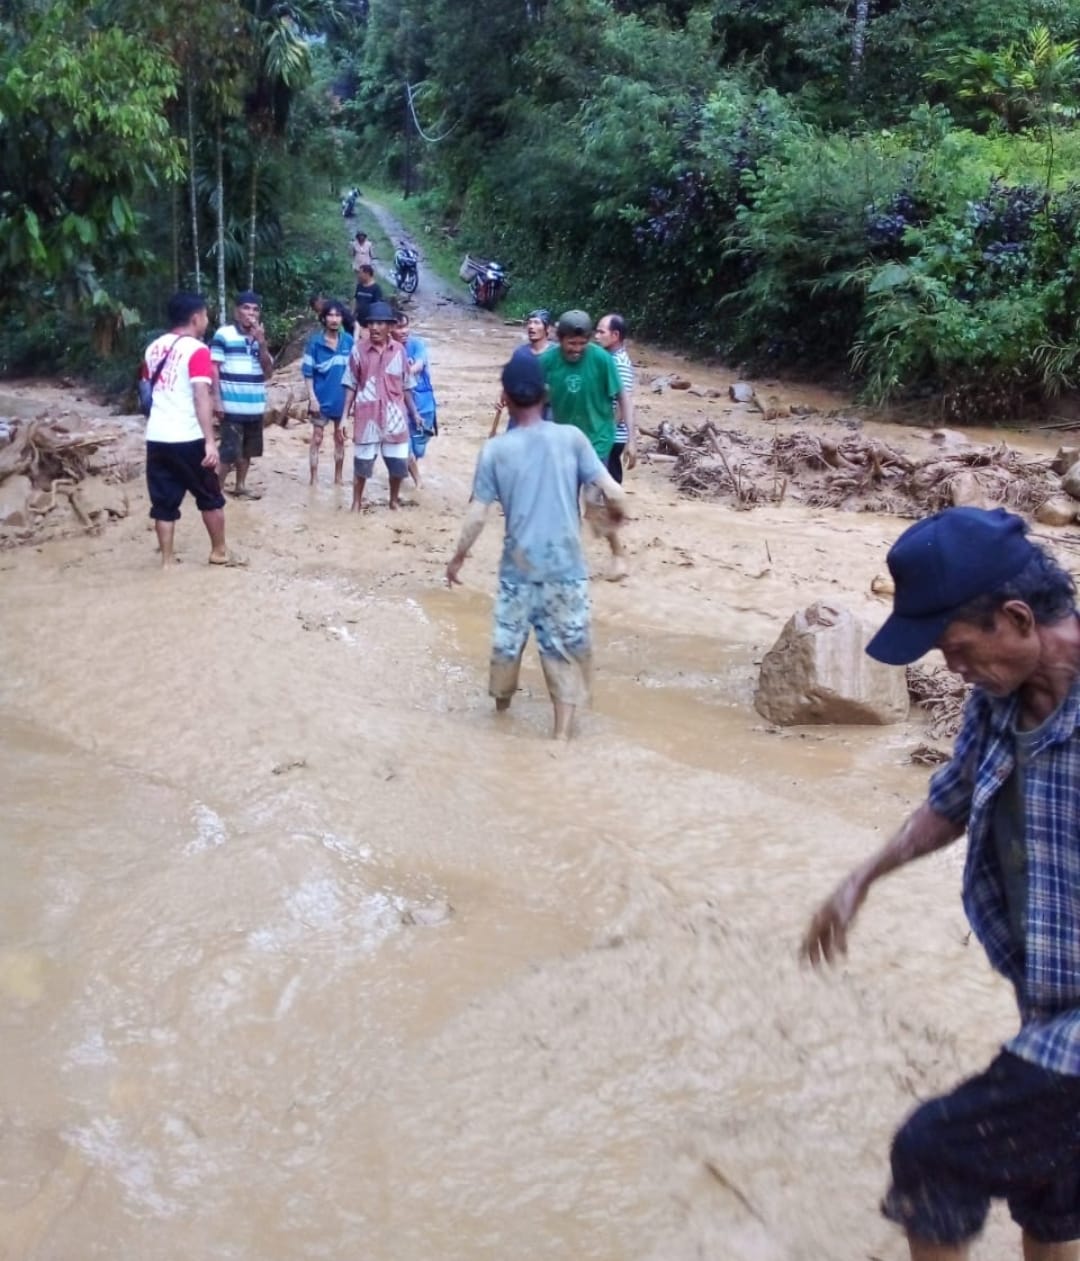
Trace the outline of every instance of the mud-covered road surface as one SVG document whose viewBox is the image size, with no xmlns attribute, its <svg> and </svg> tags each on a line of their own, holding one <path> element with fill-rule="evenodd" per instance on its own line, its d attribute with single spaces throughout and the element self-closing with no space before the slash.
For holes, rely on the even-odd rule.
<svg viewBox="0 0 1080 1261">
<path fill-rule="evenodd" d="M 272 428 L 252 478 L 264 498 L 227 506 L 228 537 L 249 568 L 211 570 L 198 514 L 186 504 L 172 573 L 158 569 L 144 491 L 132 483 L 132 515 L 99 533 L 0 552 L 0 740 L 5 768 L 0 863 L 0 1257 L 5 1261 L 345 1261 L 553 1259 L 581 1261 L 901 1261 L 906 1245 L 878 1214 L 892 1129 L 916 1102 L 980 1067 L 1016 1024 L 1010 996 L 969 938 L 959 903 L 962 845 L 926 860 L 873 891 L 843 966 L 825 978 L 801 971 L 795 949 L 811 907 L 922 798 L 927 774 L 906 761 L 918 726 L 771 730 L 752 709 L 756 664 L 793 610 L 823 596 L 883 618 L 887 606 L 868 592 L 901 521 L 780 506 L 745 512 L 676 496 L 664 464 L 631 473 L 630 579 L 594 585 L 597 674 L 595 704 L 568 750 L 548 742 L 549 707 L 533 654 L 508 721 L 496 722 L 485 694 L 487 637 L 500 529 L 489 525 L 453 594 L 441 584 L 515 329 L 420 292 L 412 317 L 429 344 L 441 415 L 422 490 L 390 514 L 383 480 L 370 486 L 372 510 L 352 516 L 324 453 L 321 485 L 307 488 L 307 427 Z M 640 420 L 691 418 L 726 402 L 645 392 Z M 975 1256 L 1004 1257 L 1011 1228 L 999 1212 Z M 688 365 L 636 346 L 642 373 Z M 726 391 L 727 376 L 693 369 L 695 378 Z"/>
</svg>

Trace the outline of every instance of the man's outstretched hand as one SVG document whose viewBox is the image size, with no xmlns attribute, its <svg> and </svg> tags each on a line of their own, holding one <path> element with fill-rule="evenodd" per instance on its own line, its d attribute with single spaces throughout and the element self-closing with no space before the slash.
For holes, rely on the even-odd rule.
<svg viewBox="0 0 1080 1261">
<path fill-rule="evenodd" d="M 832 964 L 847 953 L 847 933 L 868 891 L 868 887 L 859 875 L 853 874 L 844 880 L 814 915 L 802 943 L 800 956 L 816 968 L 824 963 Z"/>
<path fill-rule="evenodd" d="M 448 563 L 445 572 L 446 581 L 448 588 L 452 589 L 454 585 L 462 585 L 459 574 L 465 558 L 455 556 Z"/>
</svg>

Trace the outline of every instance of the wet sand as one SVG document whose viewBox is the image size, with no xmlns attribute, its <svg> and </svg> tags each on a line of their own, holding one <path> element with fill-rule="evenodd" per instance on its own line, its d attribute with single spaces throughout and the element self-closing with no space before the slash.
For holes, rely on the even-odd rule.
<svg viewBox="0 0 1080 1261">
<path fill-rule="evenodd" d="M 368 1258 L 786 1261 L 901 1260 L 904 1242 L 877 1214 L 892 1129 L 915 1102 L 979 1068 L 1016 1023 L 1011 997 L 969 938 L 958 900 L 962 845 L 893 877 L 870 896 L 845 965 L 827 978 L 799 970 L 796 945 L 813 904 L 922 797 L 927 773 L 906 763 L 919 727 L 770 730 L 751 707 L 756 664 L 793 610 L 823 596 L 884 616 L 868 588 L 901 521 L 783 507 L 746 512 L 677 498 L 661 465 L 631 473 L 630 580 L 595 584 L 597 695 L 576 743 L 557 756 L 546 738 L 551 713 L 532 649 L 511 715 L 496 723 L 485 695 L 487 632 L 501 530 L 493 520 L 451 594 L 440 583 L 465 507 L 473 462 L 492 415 L 497 370 L 517 336 L 497 319 L 420 307 L 416 328 L 430 340 L 442 430 L 425 463 L 426 487 L 392 515 L 380 473 L 367 514 L 351 516 L 325 447 L 319 488 L 308 491 L 306 428 L 272 429 L 253 477 L 266 497 L 227 507 L 230 544 L 251 559 L 248 570 L 210 571 L 201 523 L 189 505 L 176 533 L 181 565 L 159 572 L 143 490 L 133 485 L 133 515 L 100 534 L 2 553 L 0 739 L 5 761 L 0 948 L 0 1259 L 11 1261 Z M 724 404 L 643 392 L 642 424 Z M 1000 1210 L 974 1255 L 986 1261 L 1012 1253 L 1013 1230 Z M 652 370 L 678 361 L 638 350 Z"/>
</svg>

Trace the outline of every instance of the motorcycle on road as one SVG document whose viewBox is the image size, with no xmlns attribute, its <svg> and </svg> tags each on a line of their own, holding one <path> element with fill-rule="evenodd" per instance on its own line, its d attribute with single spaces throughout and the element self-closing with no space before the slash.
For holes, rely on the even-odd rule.
<svg viewBox="0 0 1080 1261">
<path fill-rule="evenodd" d="M 411 294 L 416 291 L 418 284 L 418 268 L 419 256 L 417 250 L 403 241 L 399 241 L 394 257 L 393 269 L 391 273 L 391 279 L 396 289 L 403 294 Z"/>
</svg>

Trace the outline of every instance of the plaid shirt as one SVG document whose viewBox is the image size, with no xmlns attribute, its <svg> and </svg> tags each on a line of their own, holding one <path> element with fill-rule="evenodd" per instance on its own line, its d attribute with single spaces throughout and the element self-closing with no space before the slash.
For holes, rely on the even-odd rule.
<svg viewBox="0 0 1080 1261">
<path fill-rule="evenodd" d="M 928 800 L 935 811 L 967 829 L 969 841 L 963 881 L 963 903 L 968 918 L 993 967 L 1014 984 L 1021 1015 L 1021 1030 L 1005 1048 L 1026 1060 L 1063 1075 L 1080 1076 L 1080 729 L 1080 681 L 1076 682 L 1057 712 L 1040 728 L 1024 770 L 1025 839 L 1028 889 L 1025 943 L 1016 941 L 1010 929 L 1003 882 L 992 833 L 995 798 L 1015 767 L 1014 731 L 1019 705 L 1017 696 L 997 700 L 976 688 L 968 704 L 952 760 L 932 777 Z"/>
</svg>

